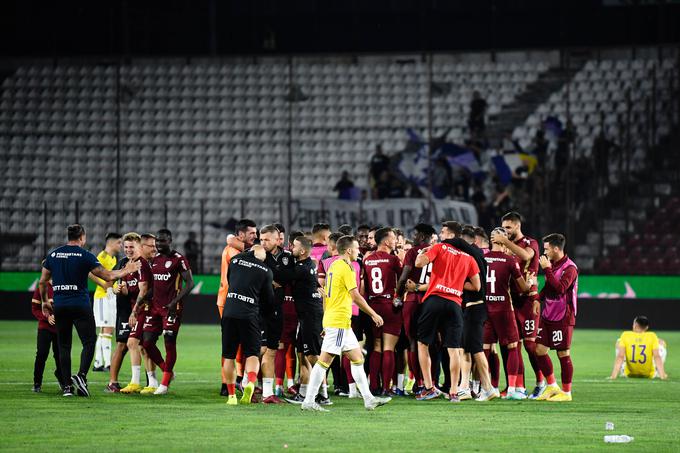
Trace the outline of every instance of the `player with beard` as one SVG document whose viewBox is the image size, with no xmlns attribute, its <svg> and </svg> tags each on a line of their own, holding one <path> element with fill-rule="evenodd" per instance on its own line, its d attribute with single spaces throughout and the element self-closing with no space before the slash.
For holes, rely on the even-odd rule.
<svg viewBox="0 0 680 453">
<path fill-rule="evenodd" d="M 376 230 L 375 235 L 377 250 L 364 260 L 364 293 L 369 304 L 384 320 L 384 325 L 373 328 L 373 350 L 369 361 L 371 389 L 374 395 L 390 394 L 391 390 L 391 383 L 395 368 L 395 349 L 402 327 L 402 317 L 400 308 L 394 307 L 394 301 L 397 281 L 402 271 L 402 266 L 398 257 L 392 254 L 396 248 L 396 235 L 392 229 L 387 227 Z M 382 375 L 382 392 L 379 388 Z"/>
<path fill-rule="evenodd" d="M 570 348 L 577 311 L 578 269 L 576 265 L 564 252 L 566 240 L 562 234 L 554 233 L 543 237 L 544 254 L 540 258 L 539 264 L 545 273 L 545 284 L 540 293 L 540 299 L 543 303 L 538 331 L 536 352 L 538 361 L 542 371 L 547 381 L 547 385 L 543 391 L 536 399 L 554 402 L 565 402 L 572 401 L 571 389 L 574 370 L 570 355 Z M 557 386 L 551 361 L 548 354 L 550 349 L 555 350 L 560 361 L 561 371 L 562 390 Z"/>
<path fill-rule="evenodd" d="M 228 291 L 228 285 L 227 276 L 229 263 L 234 256 L 250 248 L 254 244 L 257 234 L 256 223 L 249 219 L 241 219 L 236 223 L 235 228 L 236 236 L 232 235 L 228 235 L 227 240 L 227 244 L 223 250 L 221 257 L 221 265 L 220 286 L 218 290 L 217 305 L 220 318 L 222 318 L 224 305 Z M 228 396 L 226 378 L 224 370 L 224 358 L 222 355 L 221 360 L 222 387 L 220 392 L 221 396 Z M 237 385 L 240 385 L 243 375 L 243 370 L 241 365 L 243 361 L 241 356 L 237 353 L 236 361 L 237 379 Z"/>
<path fill-rule="evenodd" d="M 118 263 L 118 267 L 123 267 L 129 261 L 140 261 L 141 267 L 139 271 L 122 278 L 118 285 L 114 287 L 114 292 L 117 296 L 116 319 L 116 346 L 111 361 L 110 380 L 104 391 L 114 393 L 122 391 L 118 382 L 118 376 L 122 361 L 128 350 L 127 344 L 131 330 L 130 319 L 133 308 L 137 302 L 145 299 L 149 287 L 154 280 L 148 263 L 141 256 L 141 238 L 139 234 L 131 232 L 124 235 L 122 239 L 125 258 Z M 136 367 L 137 376 L 133 376 L 133 381 L 139 382 L 139 374 L 142 367 Z"/>
<path fill-rule="evenodd" d="M 406 254 L 403 265 L 403 269 L 397 285 L 397 294 L 402 296 L 403 304 L 402 315 L 404 330 L 410 343 L 408 354 L 408 364 L 415 387 L 415 391 L 422 391 L 423 380 L 418 359 L 417 332 L 417 324 L 422 298 L 426 290 L 432 265 L 422 268 L 415 267 L 415 261 L 420 251 L 430 246 L 432 235 L 437 233 L 431 225 L 419 222 L 414 228 L 413 246 Z"/>
<path fill-rule="evenodd" d="M 296 365 L 296 357 L 295 350 L 296 336 L 298 328 L 298 319 L 293 297 L 291 284 L 287 284 L 284 289 L 285 293 L 284 302 L 282 306 L 283 316 L 283 328 L 278 348 L 275 359 L 275 395 L 278 397 L 283 397 L 283 389 L 284 376 L 287 375 L 287 388 L 289 393 L 295 394 L 296 390 L 294 384 Z M 273 224 L 279 232 L 278 248 L 290 250 L 285 240 L 285 229 L 283 225 L 279 223 Z"/>
<path fill-rule="evenodd" d="M 383 227 L 381 226 L 372 226 L 369 231 L 366 242 L 367 246 L 367 251 L 364 255 L 364 258 L 377 249 L 377 245 L 375 239 L 375 235 L 376 231 Z"/>
<path fill-rule="evenodd" d="M 262 375 L 262 402 L 266 404 L 283 404 L 284 402 L 274 394 L 275 369 L 276 353 L 279 348 L 283 327 L 283 305 L 285 297 L 285 287 L 292 281 L 294 273 L 294 260 L 291 253 L 279 247 L 279 230 L 273 225 L 267 225 L 260 229 L 260 243 L 267 253 L 265 264 L 272 270 L 274 278 L 274 306 L 271 312 L 264 314 L 262 321 L 262 346 L 263 350 L 261 367 Z"/>
<path fill-rule="evenodd" d="M 194 285 L 191 269 L 186 258 L 175 250 L 171 249 L 172 241 L 172 233 L 166 229 L 160 229 L 156 236 L 156 245 L 158 253 L 152 261 L 153 285 L 153 293 L 149 315 L 146 316 L 143 328 L 143 346 L 149 356 L 163 371 L 162 382 L 153 394 L 160 395 L 167 394 L 169 385 L 174 375 L 173 370 L 177 357 L 176 343 L 181 324 L 183 305 L 183 300 L 190 292 Z M 166 353 L 165 361 L 156 344 L 157 339 L 163 333 Z"/>
<path fill-rule="evenodd" d="M 256 245 L 250 251 L 239 254 L 232 258 L 228 272 L 229 291 L 225 300 L 223 315 L 221 322 L 222 334 L 222 353 L 225 359 L 224 368 L 227 379 L 228 405 L 238 405 L 235 392 L 236 387 L 235 364 L 237 349 L 241 348 L 245 357 L 245 370 L 248 376 L 248 383 L 244 386 L 241 404 L 250 404 L 254 390 L 260 364 L 258 359 L 261 340 L 260 322 L 262 314 L 270 311 L 273 303 L 272 272 L 263 262 L 267 258 L 263 247 Z"/>
<path fill-rule="evenodd" d="M 130 354 L 131 372 L 131 382 L 120 391 L 126 395 L 130 393 L 153 394 L 159 385 L 155 372 L 156 366 L 141 347 L 141 342 L 143 338 L 143 327 L 146 317 L 149 312 L 150 295 L 153 284 L 153 274 L 151 270 L 151 262 L 157 253 L 154 235 L 147 233 L 141 235 L 140 272 L 148 272 L 150 278 L 147 288 L 146 297 L 130 301 L 134 303 L 128 322 L 130 327 L 130 332 L 127 342 L 127 348 Z M 144 355 L 148 385 L 142 389 L 140 382 L 142 357 Z"/>
<path fill-rule="evenodd" d="M 507 237 L 498 234 L 496 240 L 492 236 L 491 241 L 500 241 L 517 260 L 523 275 L 526 281 L 531 280 L 535 283 L 529 292 L 521 292 L 513 283 L 512 292 L 512 298 L 520 335 L 536 377 L 536 386 L 528 397 L 533 400 L 542 392 L 546 384 L 536 359 L 536 340 L 539 318 L 536 307 L 539 307 L 537 282 L 536 277 L 539 266 L 539 248 L 538 243 L 535 239 L 525 236 L 522 231 L 523 216 L 516 212 L 509 212 L 502 217 L 502 226 L 506 231 Z M 524 378 L 525 370 L 520 353 L 520 370 L 518 376 L 517 392 L 526 391 L 524 387 Z M 506 363 L 507 352 L 506 348 L 500 348 Z"/>
<path fill-rule="evenodd" d="M 124 269 L 113 271 L 106 269 L 93 254 L 83 248 L 87 240 L 85 230 L 80 224 L 74 224 L 67 227 L 67 244 L 50 251 L 43 263 L 42 272 L 38 284 L 44 317 L 49 320 L 53 316 L 56 328 L 59 347 L 60 370 L 62 374 L 63 396 L 72 397 L 74 387 L 79 396 L 90 396 L 87 384 L 87 374 L 95 353 L 96 329 L 93 310 L 89 300 L 87 285 L 87 277 L 91 274 L 107 282 L 111 282 L 139 270 L 139 263 L 128 263 Z M 71 377 L 72 328 L 75 327 L 82 344 L 79 372 Z M 53 301 L 49 299 L 49 281 L 52 281 Z"/>
</svg>

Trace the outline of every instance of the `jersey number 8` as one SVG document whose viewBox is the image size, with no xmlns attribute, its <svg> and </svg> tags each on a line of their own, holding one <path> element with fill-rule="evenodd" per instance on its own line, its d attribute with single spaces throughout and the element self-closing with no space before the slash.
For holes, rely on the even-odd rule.
<svg viewBox="0 0 680 453">
<path fill-rule="evenodd" d="M 384 291 L 384 287 L 382 279 L 382 272 L 380 268 L 376 267 L 371 269 L 371 289 L 374 294 L 380 294 Z"/>
</svg>

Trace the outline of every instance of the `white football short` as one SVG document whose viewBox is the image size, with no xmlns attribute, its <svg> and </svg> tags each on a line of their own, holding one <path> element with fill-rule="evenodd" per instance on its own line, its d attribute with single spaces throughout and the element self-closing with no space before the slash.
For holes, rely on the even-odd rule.
<svg viewBox="0 0 680 453">
<path fill-rule="evenodd" d="M 324 336 L 321 351 L 329 353 L 333 355 L 340 355 L 344 352 L 359 348 L 359 343 L 352 329 L 328 328 L 324 328 Z"/>
<path fill-rule="evenodd" d="M 96 327 L 115 327 L 116 317 L 116 296 L 110 288 L 109 288 L 106 295 L 102 298 L 95 298 L 93 306 Z"/>
</svg>

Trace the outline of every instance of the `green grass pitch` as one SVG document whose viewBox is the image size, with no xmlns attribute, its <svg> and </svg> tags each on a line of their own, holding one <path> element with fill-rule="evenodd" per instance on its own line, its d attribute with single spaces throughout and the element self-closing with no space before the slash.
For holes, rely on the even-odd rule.
<svg viewBox="0 0 680 453">
<path fill-rule="evenodd" d="M 219 396 L 219 327 L 188 325 L 182 328 L 178 342 L 177 378 L 169 395 L 159 397 L 102 393 L 107 374 L 89 373 L 92 397 L 63 399 L 52 376 L 53 364 L 51 357 L 46 369 L 42 395 L 31 392 L 36 326 L 35 322 L 3 321 L 0 325 L 0 451 L 268 451 L 367 451 L 414 452 L 453 451 L 571 451 L 624 449 L 630 451 L 680 451 L 680 359 L 680 332 L 658 332 L 668 343 L 667 371 L 671 377 L 668 381 L 631 379 L 607 380 L 613 361 L 613 344 L 619 332 L 596 330 L 575 330 L 572 352 L 575 372 L 573 389 L 574 401 L 569 403 L 491 401 L 487 403 L 469 401 L 454 405 L 443 400 L 418 402 L 411 398 L 398 398 L 388 405 L 373 412 L 365 411 L 360 401 L 335 398 L 330 414 L 303 413 L 294 405 L 270 406 L 259 405 L 227 407 L 225 398 Z M 615 423 L 615 434 L 627 434 L 635 437 L 634 443 L 624 445 L 603 444 L 606 421 Z M 120 378 L 124 385 L 129 379 L 129 362 L 126 357 Z M 77 365 L 80 342 L 75 340 L 73 365 Z M 554 358 L 558 379 L 560 366 Z"/>
</svg>

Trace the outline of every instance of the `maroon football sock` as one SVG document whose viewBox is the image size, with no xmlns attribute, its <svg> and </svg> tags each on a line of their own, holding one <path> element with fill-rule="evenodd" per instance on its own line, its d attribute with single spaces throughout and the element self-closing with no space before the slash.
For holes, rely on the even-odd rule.
<svg viewBox="0 0 680 453">
<path fill-rule="evenodd" d="M 381 352 L 375 350 L 371 353 L 369 362 L 370 378 L 370 388 L 373 390 L 380 388 L 380 375 L 382 356 Z"/>
<path fill-rule="evenodd" d="M 143 347 L 147 354 L 158 367 L 164 372 L 166 367 L 161 353 L 157 346 L 154 342 L 144 340 L 143 343 Z"/>
<path fill-rule="evenodd" d="M 530 363 L 535 374 L 536 380 L 537 383 L 542 382 L 544 378 L 536 360 L 536 345 L 535 341 L 525 341 L 524 346 L 529 358 Z"/>
<path fill-rule="evenodd" d="M 385 390 L 389 390 L 392 388 L 390 386 L 395 367 L 395 355 L 394 351 L 385 350 L 382 354 L 382 367 L 383 389 Z"/>
<path fill-rule="evenodd" d="M 348 384 L 354 383 L 355 382 L 351 372 L 351 365 L 350 361 L 347 357 L 343 355 L 342 360 L 342 367 L 345 373 L 347 378 Z"/>
<path fill-rule="evenodd" d="M 561 368 L 561 376 L 563 391 L 567 392 L 571 391 L 572 380 L 573 376 L 573 365 L 570 356 L 565 356 L 563 357 L 559 357 Z"/>
<path fill-rule="evenodd" d="M 546 378 L 548 384 L 550 385 L 555 384 L 555 379 L 553 371 L 553 366 L 550 358 L 547 353 L 544 355 L 537 355 L 537 362 L 540 368 L 542 373 Z"/>
<path fill-rule="evenodd" d="M 519 367 L 519 348 L 512 348 L 508 350 L 508 363 L 507 367 L 509 376 L 517 376 Z"/>
<path fill-rule="evenodd" d="M 171 340 L 166 339 L 165 342 L 166 356 L 165 363 L 165 367 L 164 371 L 172 372 L 177 359 L 176 342 Z"/>
<path fill-rule="evenodd" d="M 517 351 L 518 363 L 519 363 L 517 373 L 516 387 L 525 388 L 525 384 L 524 379 L 525 370 L 523 358 L 519 345 L 516 347 Z"/>
</svg>

